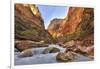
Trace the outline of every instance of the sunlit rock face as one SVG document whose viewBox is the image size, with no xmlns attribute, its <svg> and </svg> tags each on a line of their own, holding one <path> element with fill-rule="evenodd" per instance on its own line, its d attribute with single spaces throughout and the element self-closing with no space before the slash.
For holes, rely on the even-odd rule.
<svg viewBox="0 0 100 69">
<path fill-rule="evenodd" d="M 84 8 L 69 8 L 68 17 L 68 18 L 65 23 L 66 24 L 61 25 L 62 29 L 60 30 L 62 34 L 70 34 L 74 32 L 75 32 L 76 28 L 81 21 L 82 20 L 82 16 Z"/>
<path fill-rule="evenodd" d="M 60 32 L 58 30 L 62 22 L 63 24 L 64 20 L 65 19 L 60 19 L 54 18 L 56 19 L 53 19 L 48 27 L 48 30 L 50 34 L 54 37 L 60 36 L 59 35 Z"/>
<path fill-rule="evenodd" d="M 44 22 L 41 16 L 41 13 L 40 13 L 38 8 L 33 4 L 16 4 L 15 7 L 15 16 L 22 15 L 19 17 L 24 19 L 25 22 L 25 20 L 29 20 L 30 22 L 29 21 L 30 24 L 34 23 L 39 26 L 42 27 L 44 27 Z"/>
<path fill-rule="evenodd" d="M 65 40 L 70 40 L 74 39 L 81 38 L 88 36 L 89 34 L 93 34 L 94 32 L 94 9 L 92 8 L 84 8 L 80 7 L 82 8 L 78 7 L 70 7 L 68 12 L 68 16 L 65 17 L 67 18 L 56 20 L 56 22 L 51 21 L 51 23 L 48 28 L 48 30 L 52 36 L 53 35 L 55 37 L 61 38 L 58 40 L 62 40 L 60 41 Z M 58 21 L 61 20 L 63 21 Z M 58 25 L 57 27 L 55 26 Z"/>
<path fill-rule="evenodd" d="M 41 12 L 40 14 L 39 10 L 37 6 L 33 4 L 29 4 L 30 10 L 31 8 L 32 13 L 38 17 L 41 17 Z"/>
<path fill-rule="evenodd" d="M 48 42 L 52 40 L 50 39 L 51 37 L 49 33 L 45 30 L 44 26 L 44 22 L 41 16 L 41 12 L 40 14 L 38 7 L 36 5 L 32 4 L 15 4 L 15 10 L 14 14 L 15 12 L 14 18 L 15 16 L 15 39 L 18 40 L 28 40 L 39 41 L 43 40 Z"/>
</svg>

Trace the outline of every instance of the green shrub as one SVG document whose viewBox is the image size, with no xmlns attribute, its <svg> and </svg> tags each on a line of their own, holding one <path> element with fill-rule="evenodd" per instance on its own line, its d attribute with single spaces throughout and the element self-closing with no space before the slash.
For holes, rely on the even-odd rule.
<svg viewBox="0 0 100 69">
<path fill-rule="evenodd" d="M 38 35 L 38 33 L 36 29 L 29 29 L 31 30 L 26 30 L 21 32 L 21 35 L 28 36 L 33 36 Z"/>
</svg>

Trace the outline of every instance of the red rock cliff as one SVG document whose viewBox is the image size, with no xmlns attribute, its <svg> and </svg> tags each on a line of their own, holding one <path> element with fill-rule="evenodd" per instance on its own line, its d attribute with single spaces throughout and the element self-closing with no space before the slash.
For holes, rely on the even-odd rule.
<svg viewBox="0 0 100 69">
<path fill-rule="evenodd" d="M 15 19 L 15 39 L 18 40 L 26 40 L 41 41 L 41 40 L 48 41 L 52 41 L 50 39 L 51 37 L 49 33 L 45 30 L 44 26 L 44 22 L 41 16 L 41 12 L 40 14 L 38 7 L 36 5 L 32 4 L 15 4 L 15 17 L 14 15 Z"/>
<path fill-rule="evenodd" d="M 50 25 L 53 24 L 51 20 L 51 24 L 49 25 L 48 30 L 52 36 L 53 34 L 54 37 L 58 37 L 66 39 L 75 38 L 73 37 L 78 38 L 85 36 L 84 37 L 92 33 L 93 35 L 94 29 L 94 12 L 93 8 L 89 8 L 75 7 L 70 7 L 69 10 L 68 15 L 65 19 L 61 19 L 64 21 L 61 22 L 60 20 L 60 24 L 59 21 L 59 20 L 54 23 L 55 24 L 57 24 L 58 26 L 58 22 L 59 24 L 60 25 L 56 28 L 55 27 L 56 25 L 53 26 L 53 27 L 49 27 L 53 25 Z"/>
</svg>

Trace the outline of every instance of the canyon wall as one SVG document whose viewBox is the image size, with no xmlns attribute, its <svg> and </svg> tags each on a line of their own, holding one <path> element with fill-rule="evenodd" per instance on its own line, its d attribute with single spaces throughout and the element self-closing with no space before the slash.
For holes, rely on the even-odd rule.
<svg viewBox="0 0 100 69">
<path fill-rule="evenodd" d="M 68 16 L 67 16 L 63 19 L 59 19 L 57 20 L 56 18 L 56 22 L 55 20 L 54 22 L 55 18 L 52 22 L 51 20 L 51 23 L 48 28 L 49 33 L 55 38 L 58 38 L 59 41 L 65 41 L 66 42 L 67 41 L 79 39 L 82 39 L 92 34 L 94 34 L 94 9 L 92 8 L 84 8 L 80 7 L 82 8 L 78 7 L 70 7 L 68 12 Z"/>
<path fill-rule="evenodd" d="M 39 41 L 44 40 L 42 41 L 51 42 L 52 41 L 51 38 L 52 38 L 50 34 L 49 34 L 47 30 L 46 32 L 44 25 L 44 21 L 41 16 L 41 14 L 37 6 L 33 4 L 15 4 L 15 10 L 14 14 L 15 12 L 14 18 L 15 16 L 15 40 L 26 40 Z"/>
</svg>

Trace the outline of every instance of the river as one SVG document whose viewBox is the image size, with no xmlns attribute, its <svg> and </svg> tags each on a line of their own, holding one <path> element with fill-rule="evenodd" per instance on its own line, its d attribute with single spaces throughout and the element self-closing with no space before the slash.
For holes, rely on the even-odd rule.
<svg viewBox="0 0 100 69">
<path fill-rule="evenodd" d="M 54 53 L 42 54 L 43 50 L 48 47 L 42 47 L 40 48 L 36 48 L 32 49 L 35 50 L 35 54 L 31 57 L 24 57 L 22 58 L 18 57 L 19 53 L 20 52 L 15 52 L 14 56 L 15 54 L 14 59 L 14 64 L 17 65 L 29 65 L 38 64 L 42 64 L 55 63 L 61 63 L 56 61 L 56 55 L 59 53 Z M 73 62 L 86 61 L 91 61 L 91 59 L 85 56 L 81 55 L 79 57 L 73 60 Z M 49 47 L 56 47 L 60 49 L 60 52 L 64 52 L 65 50 L 65 48 L 63 48 L 57 45 L 49 45 Z"/>
</svg>

